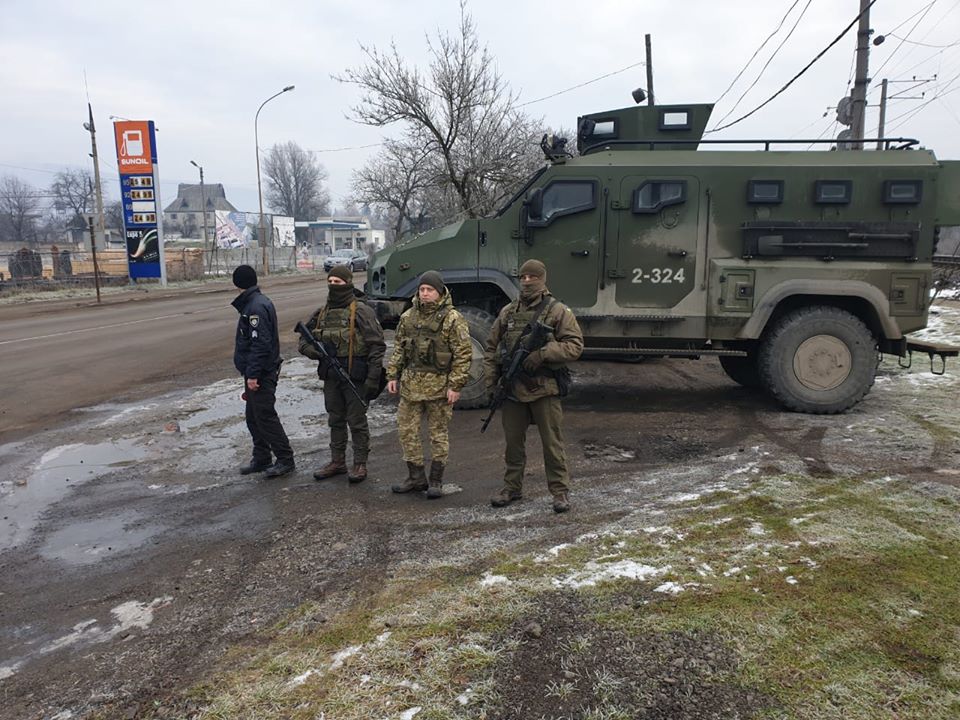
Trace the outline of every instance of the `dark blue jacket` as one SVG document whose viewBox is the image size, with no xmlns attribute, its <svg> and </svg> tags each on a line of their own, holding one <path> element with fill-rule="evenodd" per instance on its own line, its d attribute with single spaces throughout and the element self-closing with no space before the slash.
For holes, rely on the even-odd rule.
<svg viewBox="0 0 960 720">
<path fill-rule="evenodd" d="M 240 314 L 236 333 L 234 357 L 235 366 L 245 379 L 261 379 L 270 377 L 278 372 L 281 362 L 277 318 L 274 306 L 270 299 L 262 293 L 257 285 L 240 293 L 231 303 Z"/>
</svg>

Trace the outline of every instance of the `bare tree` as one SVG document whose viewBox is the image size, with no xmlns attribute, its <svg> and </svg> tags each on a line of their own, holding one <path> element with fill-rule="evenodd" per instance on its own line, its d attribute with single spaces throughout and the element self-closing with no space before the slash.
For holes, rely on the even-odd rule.
<svg viewBox="0 0 960 720">
<path fill-rule="evenodd" d="M 324 183 L 327 178 L 327 171 L 312 154 L 306 151 L 293 141 L 273 145 L 264 159 L 263 166 L 267 181 L 266 196 L 268 204 L 273 211 L 293 217 L 297 220 L 312 220 L 329 213 L 330 197 Z"/>
<path fill-rule="evenodd" d="M 405 227 L 414 227 L 423 216 L 427 191 L 438 183 L 434 170 L 431 166 L 429 151 L 408 139 L 401 141 L 387 141 L 379 154 L 353 175 L 353 192 L 359 202 L 381 206 L 388 209 L 392 226 L 392 241 L 396 241 Z"/>
<path fill-rule="evenodd" d="M 481 47 L 473 21 L 462 0 L 458 35 L 438 32 L 436 39 L 427 39 L 431 61 L 425 72 L 407 63 L 394 42 L 387 51 L 360 45 L 368 61 L 360 67 L 346 70 L 337 80 L 359 86 L 363 94 L 359 105 L 353 108 L 354 120 L 366 125 L 382 127 L 396 123 L 404 124 L 408 139 L 414 139 L 428 156 L 443 196 L 455 198 L 460 213 L 474 218 L 493 209 L 505 193 L 505 188 L 530 172 L 530 148 L 538 137 L 532 121 L 518 108 L 515 96 L 499 73 L 486 47 Z"/>
<path fill-rule="evenodd" d="M 53 182 L 48 190 L 53 197 L 53 206 L 56 211 L 70 213 L 71 219 L 75 217 L 81 217 L 86 213 L 93 212 L 94 202 L 94 182 L 93 175 L 88 170 L 74 169 L 65 169 L 56 174 Z"/>
<path fill-rule="evenodd" d="M 18 243 L 32 243 L 36 241 L 36 223 L 39 216 L 39 197 L 36 189 L 13 176 L 5 176 L 0 179 L 0 216 L 3 220 L 3 226 L 5 238 Z"/>
</svg>

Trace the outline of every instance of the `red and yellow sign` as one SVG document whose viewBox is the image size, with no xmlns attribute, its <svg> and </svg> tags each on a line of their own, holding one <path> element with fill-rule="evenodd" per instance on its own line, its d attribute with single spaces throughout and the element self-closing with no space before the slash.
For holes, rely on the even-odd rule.
<svg viewBox="0 0 960 720">
<path fill-rule="evenodd" d="M 152 174 L 155 160 L 152 127 L 150 121 L 119 121 L 114 124 L 119 173 L 123 175 L 132 174 Z"/>
</svg>

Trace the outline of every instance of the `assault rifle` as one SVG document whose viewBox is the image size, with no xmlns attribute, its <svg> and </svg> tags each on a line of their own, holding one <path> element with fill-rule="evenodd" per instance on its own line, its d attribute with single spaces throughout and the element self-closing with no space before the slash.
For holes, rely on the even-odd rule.
<svg viewBox="0 0 960 720">
<path fill-rule="evenodd" d="M 521 337 L 513 351 L 508 364 L 502 373 L 493 394 L 489 407 L 489 413 L 482 423 L 480 433 L 485 432 L 494 415 L 507 398 L 512 385 L 522 371 L 523 363 L 531 353 L 541 348 L 545 343 L 547 337 L 552 328 L 539 320 L 526 335 Z"/>
<path fill-rule="evenodd" d="M 321 362 L 325 362 L 329 369 L 333 370 L 339 379 L 347 385 L 366 410 L 368 406 L 367 402 L 337 359 L 335 355 L 331 354 L 324 345 L 312 333 L 301 321 L 296 324 L 295 329 L 301 336 L 305 340 L 317 351 L 320 356 Z"/>
</svg>

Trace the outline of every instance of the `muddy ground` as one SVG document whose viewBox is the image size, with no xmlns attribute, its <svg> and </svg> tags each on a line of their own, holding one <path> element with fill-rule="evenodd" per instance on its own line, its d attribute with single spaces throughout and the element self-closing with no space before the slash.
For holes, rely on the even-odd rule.
<svg viewBox="0 0 960 720">
<path fill-rule="evenodd" d="M 306 602 L 316 610 L 296 622 L 317 627 L 362 604 L 391 578 L 417 564 L 482 568 L 492 556 L 542 551 L 639 515 L 660 526 L 678 503 L 747 481 L 759 472 L 787 472 L 811 478 L 880 473 L 925 486 L 955 487 L 960 477 L 956 363 L 943 378 L 924 372 L 925 358 L 906 371 L 887 359 L 868 398 L 843 416 L 812 416 L 785 413 L 765 396 L 734 385 L 714 360 L 579 364 L 565 409 L 568 456 L 573 479 L 572 512 L 558 517 L 550 511 L 535 432 L 530 436 L 528 477 L 524 501 L 504 510 L 492 509 L 486 499 L 499 488 L 503 444 L 498 432 L 478 433 L 483 412 L 457 412 L 453 420 L 447 494 L 438 501 L 390 494 L 389 485 L 402 475 L 391 399 L 378 400 L 370 413 L 375 435 L 368 482 L 349 486 L 344 478 L 315 483 L 310 472 L 326 460 L 326 430 L 318 381 L 305 361 L 285 364 L 277 403 L 297 455 L 298 473 L 275 481 L 235 474 L 249 454 L 238 384 L 233 378 L 128 404 L 103 404 L 76 411 L 58 428 L 0 447 L 0 549 L 0 718 L 189 717 L 204 712 L 192 689 L 263 647 L 280 621 Z M 676 693 L 653 703 L 675 712 L 637 717 L 697 717 L 697 706 L 726 717 L 748 717 L 776 705 L 770 698 L 739 685 L 717 684 L 718 691 L 704 695 L 701 675 L 729 663 L 728 652 L 706 632 L 702 643 L 663 635 L 666 650 L 642 649 L 647 665 L 677 675 L 692 704 Z M 586 601 L 560 593 L 555 603 L 565 619 L 545 631 L 568 639 L 585 633 L 564 610 Z M 938 311 L 931 334 L 956 341 L 960 312 L 953 304 Z M 522 670 L 536 660 L 518 655 L 498 672 L 522 690 Z M 509 694 L 493 717 L 539 717 L 508 709 L 519 700 Z"/>
</svg>

